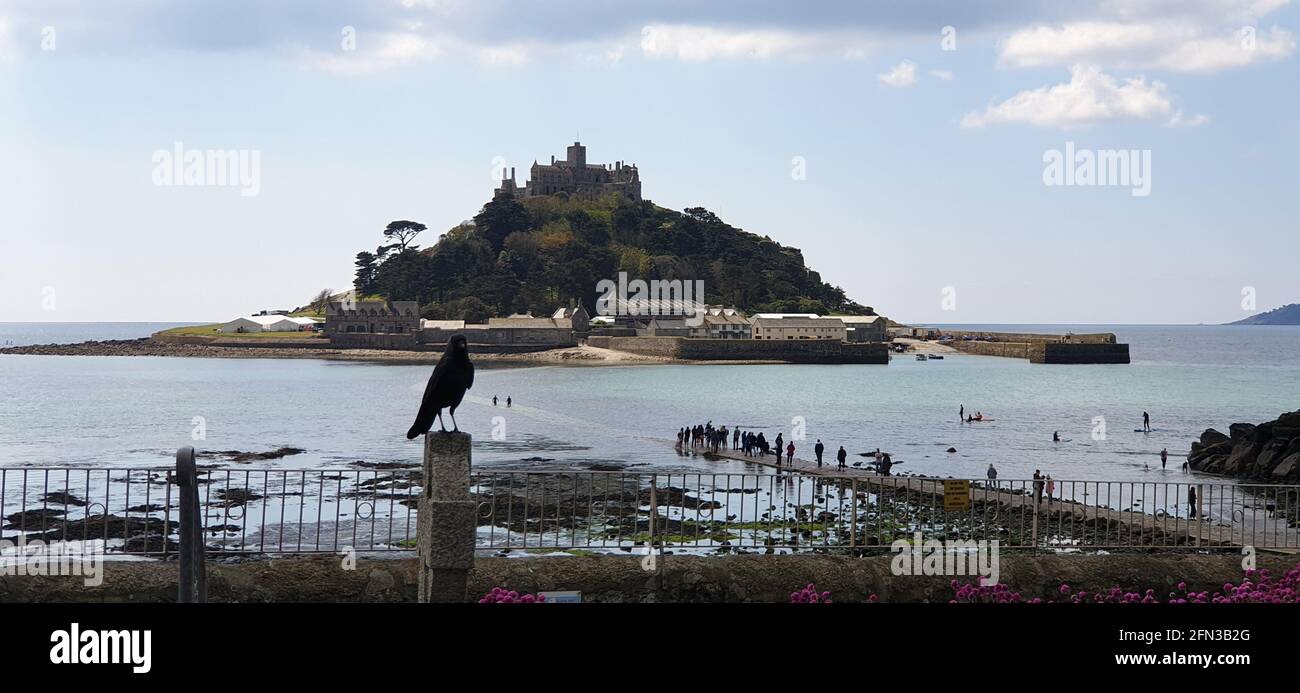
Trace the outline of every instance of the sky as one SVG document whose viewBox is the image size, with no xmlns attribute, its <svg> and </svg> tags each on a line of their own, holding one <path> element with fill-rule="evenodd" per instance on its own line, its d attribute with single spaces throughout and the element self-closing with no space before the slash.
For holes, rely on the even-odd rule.
<svg viewBox="0 0 1300 693">
<path fill-rule="evenodd" d="M 388 221 L 407 218 L 427 224 L 422 245 L 479 211 L 506 165 L 523 171 L 581 138 L 590 162 L 636 162 L 646 198 L 671 209 L 704 206 L 732 225 L 801 249 L 808 264 L 855 299 L 898 321 L 924 323 L 1216 323 L 1300 301 L 1300 169 L 1299 9 L 1287 0 L 1153 0 L 858 2 L 523 0 L 222 0 L 0 0 L 0 321 L 221 321 L 257 310 L 299 307 L 321 289 L 350 287 L 355 253 L 378 246 Z"/>
</svg>

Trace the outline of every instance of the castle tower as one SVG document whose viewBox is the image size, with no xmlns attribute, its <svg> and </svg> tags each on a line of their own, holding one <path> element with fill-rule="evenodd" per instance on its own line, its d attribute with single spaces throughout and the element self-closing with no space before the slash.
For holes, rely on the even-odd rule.
<svg viewBox="0 0 1300 693">
<path fill-rule="evenodd" d="M 567 162 L 572 166 L 580 170 L 586 169 L 586 148 L 580 144 L 580 142 L 575 141 L 574 144 L 567 148 L 566 157 Z"/>
</svg>

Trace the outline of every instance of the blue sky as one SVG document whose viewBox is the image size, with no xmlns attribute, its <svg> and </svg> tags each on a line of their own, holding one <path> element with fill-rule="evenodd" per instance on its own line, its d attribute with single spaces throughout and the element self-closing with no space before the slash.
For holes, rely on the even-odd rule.
<svg viewBox="0 0 1300 693">
<path fill-rule="evenodd" d="M 857 299 L 896 319 L 915 322 L 1189 323 L 1243 318 L 1243 290 L 1252 289 L 1258 311 L 1300 300 L 1298 73 L 1295 53 L 1300 11 L 1284 0 L 859 3 L 380 0 L 348 2 L 0 1 L 0 321 L 221 320 L 257 309 L 300 306 L 318 289 L 348 287 L 355 252 L 375 247 L 388 220 L 413 218 L 430 226 L 423 243 L 473 214 L 490 196 L 501 160 L 520 169 L 557 154 L 579 134 L 593 162 L 623 160 L 639 164 L 645 196 L 668 208 L 707 207 L 731 224 L 802 249 L 809 264 Z M 1129 186 L 1046 186 L 1044 155 L 1069 143 L 1079 150 L 1146 150 L 1151 158 L 1150 195 L 1136 197 Z M 235 150 L 259 155 L 258 194 L 245 196 L 236 187 L 156 185 L 154 155 L 180 141 L 187 150 Z M 802 157 L 807 177 L 792 176 L 795 157 Z"/>
</svg>

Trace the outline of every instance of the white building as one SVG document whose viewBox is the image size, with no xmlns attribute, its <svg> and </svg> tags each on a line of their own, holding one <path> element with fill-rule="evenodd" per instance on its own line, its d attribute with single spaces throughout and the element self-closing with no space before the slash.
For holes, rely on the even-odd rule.
<svg viewBox="0 0 1300 693">
<path fill-rule="evenodd" d="M 752 322 L 752 330 L 753 340 L 792 340 L 829 339 L 844 341 L 846 337 L 845 323 L 834 318 L 783 317 L 785 318 L 755 318 Z"/>
<path fill-rule="evenodd" d="M 811 313 L 759 313 L 750 316 L 750 320 L 767 319 L 799 318 L 812 319 L 816 319 L 821 317 L 819 315 Z"/>
<path fill-rule="evenodd" d="M 313 328 L 320 323 L 314 318 L 293 318 L 282 315 L 251 315 L 237 318 L 221 326 L 218 330 L 223 333 L 283 332 L 295 332 Z"/>
</svg>

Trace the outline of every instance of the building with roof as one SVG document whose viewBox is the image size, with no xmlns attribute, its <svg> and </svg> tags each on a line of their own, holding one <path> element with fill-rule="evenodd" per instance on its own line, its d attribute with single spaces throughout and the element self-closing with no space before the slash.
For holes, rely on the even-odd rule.
<svg viewBox="0 0 1300 693">
<path fill-rule="evenodd" d="M 817 314 L 809 313 L 759 313 L 751 316 L 751 319 L 773 319 L 796 318 L 804 318 L 813 319 L 821 317 Z"/>
<path fill-rule="evenodd" d="M 414 301 L 362 300 L 364 301 L 331 301 L 326 304 L 325 331 L 331 335 L 353 333 L 386 334 L 407 334 L 416 332 L 420 327 L 419 305 Z"/>
<path fill-rule="evenodd" d="M 766 318 L 756 317 L 753 321 L 752 329 L 753 339 L 764 340 L 830 339 L 844 341 L 847 333 L 845 323 L 836 318 L 802 317 Z"/>
<path fill-rule="evenodd" d="M 842 321 L 846 328 L 846 341 L 853 342 L 880 342 L 887 341 L 886 329 L 888 321 L 886 317 L 875 315 L 844 315 L 840 316 L 830 316 Z"/>
<path fill-rule="evenodd" d="M 421 319 L 421 330 L 433 329 L 450 330 L 450 331 L 463 330 L 466 326 L 465 320 L 439 320 Z"/>
<path fill-rule="evenodd" d="M 698 326 L 692 326 L 691 336 L 697 338 L 722 339 L 752 339 L 752 321 L 735 307 L 707 306 Z"/>
<path fill-rule="evenodd" d="M 585 333 L 590 330 L 591 316 L 580 303 L 567 307 L 563 307 L 556 310 L 552 315 L 552 319 L 561 320 L 568 320 L 571 327 L 576 333 Z"/>
<path fill-rule="evenodd" d="M 618 193 L 636 201 L 641 201 L 641 183 L 636 165 L 618 161 L 612 164 L 589 164 L 586 160 L 586 147 L 576 141 L 566 150 L 566 158 L 558 161 L 552 155 L 550 164 L 544 165 L 534 161 L 529 172 L 530 180 L 520 187 L 515 180 L 515 168 L 511 167 L 495 192 L 496 196 L 534 197 L 544 195 L 566 194 L 583 198 L 595 198 L 610 193 Z"/>
<path fill-rule="evenodd" d="M 223 333 L 289 332 L 294 332 L 306 329 L 314 329 L 316 322 L 309 318 L 291 318 L 283 315 L 274 314 L 270 315 L 258 315 L 242 316 L 222 325 L 218 330 Z"/>
</svg>

